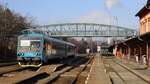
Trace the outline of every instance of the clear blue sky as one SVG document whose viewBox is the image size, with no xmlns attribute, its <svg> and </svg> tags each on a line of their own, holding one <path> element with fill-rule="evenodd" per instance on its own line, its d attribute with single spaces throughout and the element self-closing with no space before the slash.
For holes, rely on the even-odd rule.
<svg viewBox="0 0 150 84">
<path fill-rule="evenodd" d="M 98 20 L 96 21 L 99 22 L 108 21 L 108 19 L 107 15 L 105 20 L 105 14 L 111 14 L 111 17 L 117 17 L 117 21 L 115 18 L 114 24 L 116 24 L 124 27 L 133 28 L 137 28 L 139 24 L 138 23 L 138 17 L 135 17 L 135 14 L 143 7 L 146 2 L 146 0 L 0 0 L 0 2 L 1 4 L 8 3 L 8 7 L 14 11 L 24 16 L 34 16 L 32 17 L 36 18 L 35 23 L 41 25 L 46 24 L 59 23 L 63 22 L 63 23 L 71 21 L 73 22 L 77 19 L 79 19 L 78 23 L 81 19 L 86 19 L 87 17 L 89 21 L 90 19 L 95 18 L 94 20 Z M 114 2 L 112 6 L 111 7 L 109 3 L 109 7 L 105 4 L 107 1 L 111 1 Z M 102 19 L 96 19 L 96 17 L 100 17 Z M 87 20 L 84 20 L 84 22 L 87 21 Z M 93 23 L 95 22 L 92 19 Z M 89 22 L 91 22 L 90 20 Z"/>
</svg>

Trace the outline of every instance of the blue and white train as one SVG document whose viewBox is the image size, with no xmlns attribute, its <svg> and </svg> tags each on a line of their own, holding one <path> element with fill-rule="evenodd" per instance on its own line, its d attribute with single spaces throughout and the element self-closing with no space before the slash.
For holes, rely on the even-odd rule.
<svg viewBox="0 0 150 84">
<path fill-rule="evenodd" d="M 60 58 L 64 58 L 70 56 L 74 56 L 76 52 L 76 46 L 74 44 L 60 40 L 48 37 L 48 36 L 41 34 L 23 34 L 24 35 L 20 35 L 18 38 L 17 55 L 18 64 L 23 67 L 39 67 L 44 63 L 45 63 L 50 59 Z"/>
</svg>

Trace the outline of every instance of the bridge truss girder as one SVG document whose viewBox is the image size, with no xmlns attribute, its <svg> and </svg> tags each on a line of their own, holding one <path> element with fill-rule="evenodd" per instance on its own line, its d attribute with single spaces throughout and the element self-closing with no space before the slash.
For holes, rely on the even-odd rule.
<svg viewBox="0 0 150 84">
<path fill-rule="evenodd" d="M 25 30 L 23 30 L 29 33 L 42 33 L 52 37 L 127 37 L 134 36 L 138 33 L 135 30 L 123 27 L 116 26 L 114 25 L 98 24 L 82 23 L 70 23 L 66 24 L 56 24 L 48 25 L 40 26 L 36 26 L 32 28 Z"/>
</svg>

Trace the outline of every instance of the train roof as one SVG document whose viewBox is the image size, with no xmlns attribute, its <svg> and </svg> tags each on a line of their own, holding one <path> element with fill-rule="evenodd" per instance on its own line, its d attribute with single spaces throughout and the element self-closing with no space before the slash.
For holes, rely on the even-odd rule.
<svg viewBox="0 0 150 84">
<path fill-rule="evenodd" d="M 74 46 L 75 48 L 75 44 L 61 40 L 60 40 L 46 36 L 46 35 L 34 33 L 30 33 L 32 34 L 23 34 L 18 36 L 18 38 L 26 36 L 30 36 L 43 37 L 45 39 L 49 40 L 50 41 L 54 41 L 60 43 L 66 44 L 67 45 Z"/>
<path fill-rule="evenodd" d="M 61 43 L 72 46 L 75 46 L 75 44 L 61 40 L 60 40 L 46 36 L 47 35 L 43 35 L 44 38 L 51 41 L 51 40 L 56 42 Z"/>
</svg>

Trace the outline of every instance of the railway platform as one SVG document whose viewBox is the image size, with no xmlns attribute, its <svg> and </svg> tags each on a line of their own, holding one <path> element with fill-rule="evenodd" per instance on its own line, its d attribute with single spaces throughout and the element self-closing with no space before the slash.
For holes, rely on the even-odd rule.
<svg viewBox="0 0 150 84">
<path fill-rule="evenodd" d="M 87 78 L 85 82 L 85 84 L 111 84 L 110 78 L 109 78 L 108 74 L 106 74 L 105 68 L 102 60 L 100 54 L 98 54 L 94 57 L 93 64 L 92 63 L 91 68 Z"/>
<path fill-rule="evenodd" d="M 140 73 L 150 77 L 150 68 L 146 68 L 148 67 L 144 64 L 141 64 L 130 61 L 128 61 L 124 59 L 122 59 L 116 58 L 115 60 L 120 63 L 123 64 L 133 70 L 140 72 Z"/>
<path fill-rule="evenodd" d="M 146 68 L 148 67 L 144 64 L 141 64 L 130 61 L 128 61 L 124 59 L 120 59 L 116 58 L 115 61 L 122 65 L 123 67 L 127 68 L 127 69 L 135 74 L 139 77 L 150 83 L 150 68 Z"/>
</svg>

